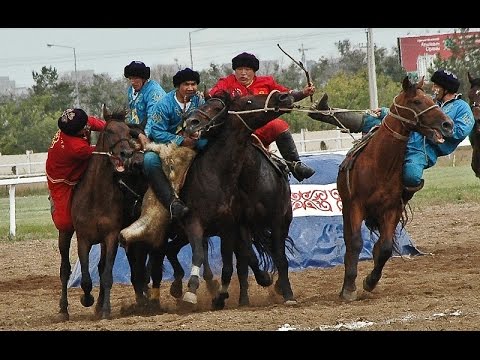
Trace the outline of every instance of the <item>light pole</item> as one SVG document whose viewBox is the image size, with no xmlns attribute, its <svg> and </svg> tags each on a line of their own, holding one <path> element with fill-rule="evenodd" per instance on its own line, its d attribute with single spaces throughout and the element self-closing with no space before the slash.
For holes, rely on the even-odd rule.
<svg viewBox="0 0 480 360">
<path fill-rule="evenodd" d="M 51 44 L 47 44 L 47 47 L 60 47 L 73 49 L 74 61 L 74 65 L 75 85 L 75 107 L 79 108 L 80 104 L 79 98 L 78 79 L 77 69 L 76 56 L 76 51 L 75 47 L 63 45 Z"/>
<path fill-rule="evenodd" d="M 193 61 L 192 50 L 191 39 L 191 35 L 192 33 L 201 31 L 206 29 L 208 28 L 202 28 L 189 32 L 189 46 L 190 54 L 191 68 L 193 71 Z"/>
</svg>

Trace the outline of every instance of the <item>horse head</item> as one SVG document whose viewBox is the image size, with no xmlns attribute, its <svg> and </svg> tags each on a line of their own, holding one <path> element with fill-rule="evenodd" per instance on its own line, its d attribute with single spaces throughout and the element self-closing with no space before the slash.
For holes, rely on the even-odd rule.
<svg viewBox="0 0 480 360">
<path fill-rule="evenodd" d="M 402 121 L 403 125 L 411 131 L 416 131 L 427 137 L 431 141 L 435 143 L 443 143 L 445 137 L 451 137 L 453 134 L 453 122 L 440 108 L 431 97 L 426 94 L 423 89 L 424 81 L 424 77 L 417 83 L 412 83 L 406 75 L 402 83 L 402 92 L 394 98 L 389 114 L 398 120 Z"/>
<path fill-rule="evenodd" d="M 198 134 L 202 136 L 207 132 L 223 124 L 227 115 L 235 115 L 240 121 L 237 125 L 251 132 L 292 109 L 295 101 L 294 97 L 290 94 L 277 91 L 273 91 L 268 94 L 248 95 L 231 98 L 228 94 L 224 93 L 217 94 L 209 99 L 192 113 L 185 121 L 185 131 L 187 135 Z"/>
<path fill-rule="evenodd" d="M 143 161 L 143 156 L 135 156 L 135 143 L 131 136 L 131 132 L 130 128 L 125 122 L 126 112 L 122 110 L 110 113 L 104 103 L 102 106 L 102 111 L 104 119 L 107 123 L 104 129 L 100 134 L 94 154 L 104 155 L 108 156 L 116 172 L 120 173 L 124 172 L 126 168 L 131 169 L 135 168 L 133 163 L 136 162 Z"/>
<path fill-rule="evenodd" d="M 469 72 L 467 74 L 470 85 L 470 89 L 468 93 L 469 102 L 475 119 L 475 124 L 469 137 L 471 142 L 472 150 L 472 154 L 471 167 L 474 172 L 476 176 L 480 178 L 480 78 L 473 78 Z"/>
</svg>

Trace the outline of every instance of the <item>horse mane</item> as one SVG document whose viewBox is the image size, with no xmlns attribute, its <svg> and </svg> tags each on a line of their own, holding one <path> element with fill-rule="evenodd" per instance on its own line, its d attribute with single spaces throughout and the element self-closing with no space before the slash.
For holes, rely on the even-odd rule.
<svg viewBox="0 0 480 360">
<path fill-rule="evenodd" d="M 224 90 L 221 90 L 217 92 L 210 98 L 217 98 L 223 101 L 228 108 L 235 98 L 239 97 L 239 95 L 232 97 L 228 91 Z"/>
<path fill-rule="evenodd" d="M 470 86 L 471 88 L 476 87 L 474 86 L 480 87 L 480 77 L 476 78 L 471 77 L 469 73 L 469 82 L 471 86 Z"/>
<path fill-rule="evenodd" d="M 123 108 L 121 109 L 116 109 L 110 113 L 105 113 L 104 116 L 104 120 L 109 121 L 114 121 L 125 122 L 126 117 L 128 112 Z"/>
</svg>

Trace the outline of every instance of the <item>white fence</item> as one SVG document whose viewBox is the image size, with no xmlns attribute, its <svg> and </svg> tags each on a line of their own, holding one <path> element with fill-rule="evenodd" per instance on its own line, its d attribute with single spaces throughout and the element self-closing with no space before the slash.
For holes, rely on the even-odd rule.
<svg viewBox="0 0 480 360">
<path fill-rule="evenodd" d="M 47 181 L 46 176 L 39 176 L 37 177 L 28 177 L 9 179 L 0 179 L 0 185 L 7 185 L 9 189 L 9 204 L 10 212 L 9 210 L 10 218 L 10 229 L 9 233 L 10 237 L 16 237 L 16 219 L 15 196 L 15 190 L 16 190 L 15 186 L 20 184 L 43 183 Z"/>
<path fill-rule="evenodd" d="M 47 153 L 33 154 L 27 151 L 26 155 L 0 155 L 0 186 L 5 185 L 9 187 L 10 221 L 10 236 L 14 238 L 16 233 L 15 210 L 15 186 L 19 184 L 46 183 L 45 168 L 45 164 Z M 346 134 L 338 130 L 312 132 L 304 131 L 297 134 L 293 134 L 299 153 L 345 153 L 352 147 L 354 140 L 359 139 L 362 134 Z M 468 137 L 458 146 L 471 146 Z M 277 150 L 275 143 L 271 143 L 271 150 Z M 455 166 L 455 152 L 453 155 L 453 166 Z M 19 162 L 15 163 L 15 156 Z M 24 161 L 26 156 L 28 161 Z"/>
</svg>

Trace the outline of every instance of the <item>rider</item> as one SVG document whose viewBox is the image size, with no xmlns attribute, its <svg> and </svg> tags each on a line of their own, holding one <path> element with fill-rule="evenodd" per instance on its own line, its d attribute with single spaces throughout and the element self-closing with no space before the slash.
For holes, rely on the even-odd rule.
<svg viewBox="0 0 480 360">
<path fill-rule="evenodd" d="M 106 125 L 106 121 L 87 115 L 83 109 L 66 109 L 58 120 L 58 125 L 59 129 L 54 136 L 48 151 L 46 163 L 46 173 L 48 185 L 52 219 L 57 229 L 61 231 L 74 231 L 70 211 L 71 199 L 74 186 L 78 182 L 85 171 L 94 150 L 95 146 L 90 145 L 90 131 L 102 131 Z"/>
<path fill-rule="evenodd" d="M 256 72 L 259 68 L 259 60 L 252 54 L 244 52 L 232 58 L 232 67 L 234 73 L 224 78 L 219 79 L 209 92 L 210 97 L 221 91 L 225 90 L 233 96 L 243 96 L 251 94 L 268 94 L 275 89 L 282 92 L 290 92 L 294 97 L 296 102 L 314 94 L 315 88 L 314 84 L 309 84 L 301 91 L 293 91 L 277 83 L 272 76 L 256 76 Z M 253 132 L 262 142 L 266 148 L 274 141 L 276 141 L 277 146 L 283 158 L 288 161 L 288 165 L 294 177 L 299 181 L 310 178 L 316 171 L 301 162 L 292 136 L 290 132 L 288 123 L 281 119 L 277 118 Z"/>
<path fill-rule="evenodd" d="M 403 170 L 403 180 L 404 186 L 403 197 L 404 203 L 410 200 L 415 192 L 423 188 L 424 182 L 422 178 L 424 169 L 434 166 L 438 157 L 451 154 L 457 147 L 470 133 L 474 125 L 474 116 L 468 103 L 461 99 L 461 94 L 457 93 L 460 83 L 456 75 L 447 70 L 439 69 L 431 76 L 432 88 L 436 102 L 445 114 L 449 116 L 454 123 L 453 136 L 445 139 L 444 143 L 436 144 L 429 141 L 420 133 L 415 131 L 411 132 L 407 145 Z M 385 106 L 374 110 L 376 116 L 367 114 L 363 115 L 351 113 L 348 116 L 348 121 L 342 123 L 350 130 L 356 132 L 361 131 L 366 133 L 374 126 L 380 124 L 389 111 Z M 323 121 L 321 116 L 308 115 L 315 119 Z"/>
<path fill-rule="evenodd" d="M 138 138 L 144 148 L 148 141 L 148 137 L 154 122 L 153 117 L 154 107 L 158 102 L 166 93 L 160 84 L 154 80 L 150 78 L 150 68 L 140 61 L 133 61 L 124 68 L 124 76 L 129 79 L 131 86 L 128 87 L 127 92 L 128 101 L 130 110 L 130 114 L 126 121 L 128 124 L 138 124 L 144 130 L 145 134 L 137 133 L 131 135 Z"/>
<path fill-rule="evenodd" d="M 200 80 L 200 76 L 198 72 L 194 71 L 189 68 L 186 68 L 177 72 L 173 77 L 173 83 L 175 89 L 166 94 L 156 105 L 152 116 L 154 123 L 150 131 L 149 139 L 155 142 L 164 144 L 173 143 L 193 149 L 201 149 L 206 145 L 206 140 L 199 140 L 188 137 L 184 137 L 181 133 L 181 129 L 183 125 L 183 121 L 193 110 L 197 108 L 205 102 L 204 98 L 197 91 Z M 190 210 L 185 205 L 178 197 L 162 168 L 162 160 L 156 152 L 150 151 L 146 151 L 144 158 L 144 171 L 157 197 L 167 210 L 169 209 L 172 218 L 181 218 Z"/>
</svg>

